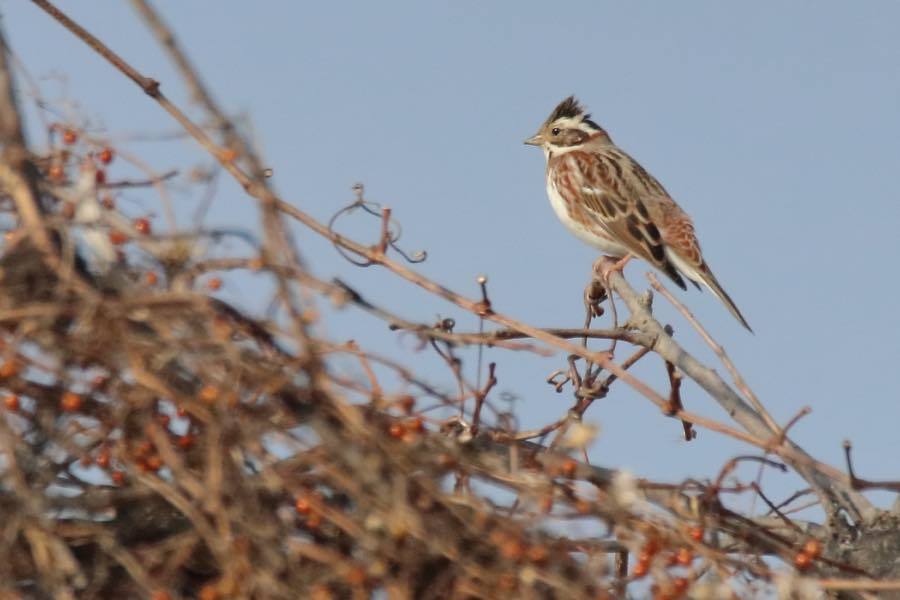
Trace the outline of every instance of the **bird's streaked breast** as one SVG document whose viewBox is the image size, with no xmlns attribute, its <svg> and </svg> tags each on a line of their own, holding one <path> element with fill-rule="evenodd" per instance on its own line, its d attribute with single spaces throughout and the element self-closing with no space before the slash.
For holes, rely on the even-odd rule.
<svg viewBox="0 0 900 600">
<path fill-rule="evenodd" d="M 612 240 L 586 211 L 578 208 L 578 203 L 585 201 L 583 189 L 584 185 L 583 180 L 575 165 L 571 162 L 572 156 L 558 157 L 554 164 L 549 167 L 547 173 L 547 192 L 552 208 L 559 219 L 577 238 L 611 256 L 624 256 L 629 252 L 626 247 Z M 598 203 L 597 197 L 590 200 Z"/>
</svg>

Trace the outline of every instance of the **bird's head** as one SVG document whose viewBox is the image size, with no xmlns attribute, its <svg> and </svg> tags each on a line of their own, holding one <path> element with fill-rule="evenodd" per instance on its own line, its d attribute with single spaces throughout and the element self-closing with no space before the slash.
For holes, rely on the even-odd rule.
<svg viewBox="0 0 900 600">
<path fill-rule="evenodd" d="M 548 155 L 560 152 L 564 152 L 579 148 L 589 143 L 611 143 L 609 136 L 590 116 L 573 95 L 561 102 L 554 110 L 535 135 L 525 140 L 525 144 L 542 147 Z"/>
</svg>

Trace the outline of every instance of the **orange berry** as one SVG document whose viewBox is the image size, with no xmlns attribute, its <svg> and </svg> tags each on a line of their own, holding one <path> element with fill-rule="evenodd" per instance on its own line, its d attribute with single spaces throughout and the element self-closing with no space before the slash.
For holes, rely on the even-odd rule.
<svg viewBox="0 0 900 600">
<path fill-rule="evenodd" d="M 122 485 L 125 480 L 125 473 L 122 471 L 115 471 L 110 474 L 112 480 L 115 485 Z"/>
<path fill-rule="evenodd" d="M 507 539 L 506 534 L 502 530 L 498 529 L 492 529 L 488 536 L 489 543 L 499 546 Z"/>
<path fill-rule="evenodd" d="M 98 169 L 95 174 L 95 179 L 96 183 L 101 185 L 106 183 L 106 172 L 102 169 Z"/>
<path fill-rule="evenodd" d="M 179 437 L 177 441 L 178 446 L 183 449 L 188 449 L 193 445 L 194 441 L 194 437 L 190 434 L 186 434 Z"/>
<path fill-rule="evenodd" d="M 632 577 L 637 578 L 642 578 L 648 573 L 649 569 L 649 562 L 639 561 L 634 567 L 632 571 Z"/>
<path fill-rule="evenodd" d="M 15 359 L 11 359 L 4 361 L 0 367 L 0 378 L 8 378 L 13 377 L 19 374 L 21 367 L 20 363 Z"/>
<path fill-rule="evenodd" d="M 645 555 L 652 558 L 654 556 L 660 551 L 661 547 L 660 542 L 658 538 L 654 536 L 647 539 L 641 551 L 641 555 Z"/>
<path fill-rule="evenodd" d="M 107 164 L 111 163 L 114 158 L 114 153 L 113 149 L 109 147 L 106 147 L 99 153 L 98 158 L 102 164 Z"/>
<path fill-rule="evenodd" d="M 311 600 L 333 600 L 335 596 L 326 585 L 322 584 L 318 584 L 310 590 L 310 596 Z"/>
<path fill-rule="evenodd" d="M 444 469 L 448 469 L 452 468 L 456 465 L 456 461 L 454 457 L 449 454 L 445 453 L 441 453 L 437 455 L 435 460 L 435 464 Z"/>
<path fill-rule="evenodd" d="M 48 178 L 52 181 L 58 183 L 62 182 L 65 178 L 65 171 L 63 165 L 58 163 L 54 163 L 49 167 L 48 172 Z"/>
<path fill-rule="evenodd" d="M 818 540 L 814 539 L 810 539 L 803 545 L 802 552 L 810 556 L 810 558 L 818 558 L 821 554 L 822 548 L 821 544 Z"/>
<path fill-rule="evenodd" d="M 153 444 L 148 440 L 144 440 L 135 448 L 134 452 L 134 456 L 139 459 L 145 458 L 147 456 L 154 450 Z"/>
<path fill-rule="evenodd" d="M 159 279 L 158 274 L 154 271 L 147 271 L 145 274 L 145 280 L 146 284 L 152 286 L 157 284 Z"/>
<path fill-rule="evenodd" d="M 176 413 L 179 418 L 183 418 L 186 417 L 188 413 L 184 407 L 180 406 L 176 408 Z"/>
<path fill-rule="evenodd" d="M 699 543 L 703 541 L 704 535 L 704 531 L 703 527 L 699 526 L 694 526 L 689 529 L 688 533 L 690 538 L 694 541 Z"/>
<path fill-rule="evenodd" d="M 109 467 L 110 461 L 110 453 L 108 449 L 104 447 L 99 451 L 95 460 L 96 464 L 100 467 L 105 469 Z"/>
<path fill-rule="evenodd" d="M 563 464 L 561 469 L 564 476 L 570 478 L 574 476 L 576 472 L 578 466 L 576 461 L 572 459 L 567 459 Z"/>
<path fill-rule="evenodd" d="M 129 241 L 129 237 L 124 233 L 118 230 L 111 230 L 109 233 L 109 239 L 112 244 L 116 245 L 120 245 L 124 244 Z"/>
<path fill-rule="evenodd" d="M 689 566 L 693 561 L 693 554 L 691 550 L 686 547 L 681 547 L 676 553 L 676 561 L 678 565 L 685 566 Z"/>
<path fill-rule="evenodd" d="M 20 401 L 18 395 L 13 394 L 9 394 L 4 397 L 4 405 L 7 410 L 14 412 L 18 411 L 20 408 Z"/>
<path fill-rule="evenodd" d="M 685 593 L 689 587 L 690 583 L 690 579 L 683 577 L 679 577 L 672 582 L 673 590 L 679 596 Z"/>
<path fill-rule="evenodd" d="M 524 555 L 525 550 L 523 547 L 522 543 L 514 539 L 510 539 L 501 545 L 500 550 L 502 556 L 508 560 L 517 561 Z"/>
<path fill-rule="evenodd" d="M 345 573 L 345 579 L 350 586 L 359 587 L 365 584 L 367 577 L 365 570 L 358 566 L 353 566 Z"/>
<path fill-rule="evenodd" d="M 400 422 L 395 422 L 390 425 L 389 430 L 389 435 L 394 438 L 402 438 L 406 432 L 405 428 Z"/>
<path fill-rule="evenodd" d="M 82 397 L 74 392 L 68 391 L 61 396 L 60 405 L 61 409 L 66 412 L 77 412 L 82 406 Z"/>
<path fill-rule="evenodd" d="M 63 133 L 63 137 L 62 138 L 64 143 L 68 145 L 72 145 L 76 143 L 78 139 L 78 134 L 74 130 L 70 129 L 65 129 Z"/>
<path fill-rule="evenodd" d="M 144 463 L 145 467 L 150 471 L 154 472 L 159 470 L 163 465 L 162 460 L 158 455 L 154 454 L 146 459 Z"/>
<path fill-rule="evenodd" d="M 794 564 L 797 569 L 802 571 L 807 569 L 811 566 L 812 562 L 812 557 L 804 552 L 800 551 L 794 558 Z"/>
<path fill-rule="evenodd" d="M 425 431 L 424 422 L 420 417 L 416 417 L 406 422 L 405 427 L 410 431 L 421 432 Z"/>
<path fill-rule="evenodd" d="M 222 282 L 221 278 L 215 277 L 207 280 L 207 288 L 214 291 L 219 290 L 222 286 Z"/>
<path fill-rule="evenodd" d="M 147 235 L 151 233 L 152 227 L 149 219 L 143 217 L 134 220 L 133 225 L 137 232 L 143 235 Z"/>
<path fill-rule="evenodd" d="M 198 600 L 218 600 L 220 596 L 216 584 L 207 584 L 202 587 L 199 592 L 197 596 Z"/>
<path fill-rule="evenodd" d="M 199 398 L 203 401 L 207 403 L 214 403 L 218 399 L 219 395 L 219 389 L 215 386 L 208 384 L 201 389 L 199 393 Z"/>
<path fill-rule="evenodd" d="M 309 514 L 311 512 L 312 508 L 310 503 L 308 497 L 304 496 L 298 496 L 295 501 L 295 509 L 298 514 L 305 515 Z"/>
<path fill-rule="evenodd" d="M 321 525 L 322 520 L 321 516 L 317 513 L 312 513 L 307 516 L 305 523 L 305 526 L 310 529 L 318 529 Z"/>
<path fill-rule="evenodd" d="M 237 158 L 237 152 L 232 149 L 226 149 L 221 152 L 220 156 L 222 161 L 227 162 L 231 162 Z"/>
<path fill-rule="evenodd" d="M 538 544 L 530 547 L 527 552 L 527 557 L 531 562 L 538 563 L 543 563 L 549 556 L 549 552 L 546 546 Z"/>
</svg>

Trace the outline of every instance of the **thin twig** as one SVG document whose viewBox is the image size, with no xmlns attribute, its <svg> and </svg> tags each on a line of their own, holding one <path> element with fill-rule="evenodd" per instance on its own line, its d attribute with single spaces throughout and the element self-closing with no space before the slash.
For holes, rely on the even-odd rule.
<svg viewBox="0 0 900 600">
<path fill-rule="evenodd" d="M 736 386 L 740 390 L 766 422 L 773 433 L 778 435 L 781 440 L 784 435 L 782 431 L 755 394 L 745 382 L 742 376 L 728 356 L 723 347 L 717 342 L 712 337 L 687 308 L 684 304 L 677 300 L 659 281 L 655 274 L 649 272 L 647 276 L 653 288 L 665 297 L 686 319 L 718 357 L 728 370 Z"/>
</svg>

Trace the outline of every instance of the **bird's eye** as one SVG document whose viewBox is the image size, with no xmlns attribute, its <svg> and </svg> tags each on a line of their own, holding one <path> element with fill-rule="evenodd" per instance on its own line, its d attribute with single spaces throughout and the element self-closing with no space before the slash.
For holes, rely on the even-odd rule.
<svg viewBox="0 0 900 600">
<path fill-rule="evenodd" d="M 554 135 L 559 135 L 560 131 L 560 128 L 553 128 L 551 132 L 553 136 Z"/>
</svg>

